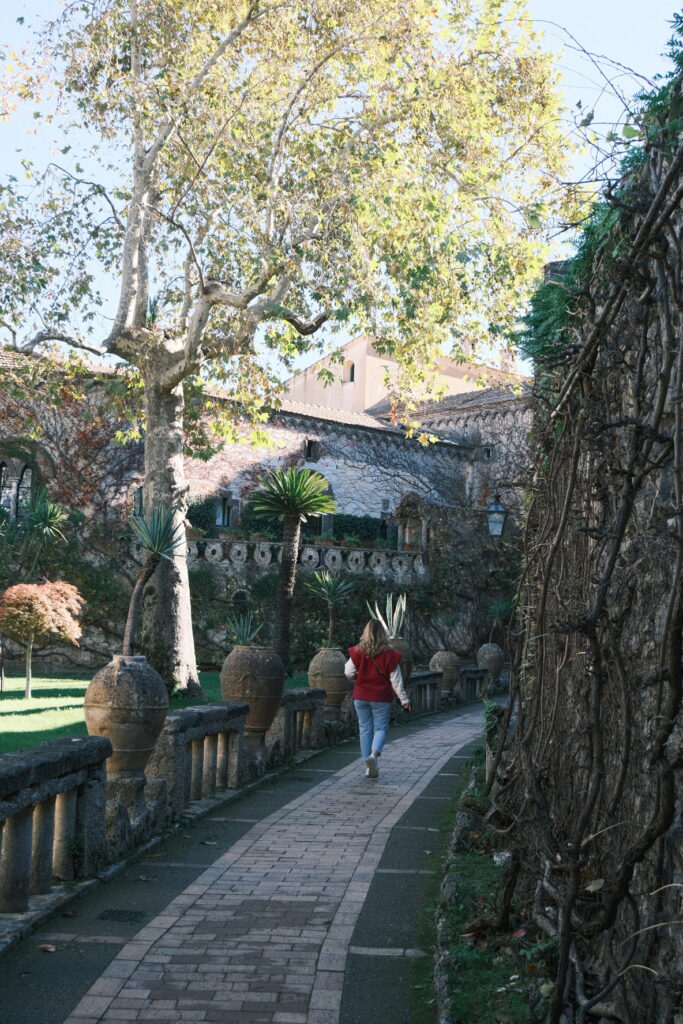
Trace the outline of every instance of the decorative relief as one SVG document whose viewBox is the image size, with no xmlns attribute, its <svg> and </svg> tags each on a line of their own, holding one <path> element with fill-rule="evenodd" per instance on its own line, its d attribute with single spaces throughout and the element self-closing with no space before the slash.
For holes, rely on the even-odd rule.
<svg viewBox="0 0 683 1024">
<path fill-rule="evenodd" d="M 369 561 L 369 568 L 378 575 L 387 573 L 389 566 L 389 561 L 387 553 L 383 551 L 375 551 L 370 554 Z"/>
<path fill-rule="evenodd" d="M 365 553 L 357 550 L 351 550 L 347 556 L 346 561 L 346 566 L 348 570 L 354 573 L 362 572 L 365 568 Z"/>
<path fill-rule="evenodd" d="M 399 578 L 410 574 L 412 566 L 412 557 L 402 554 L 397 554 L 392 557 L 391 562 L 391 566 L 394 572 Z"/>
<path fill-rule="evenodd" d="M 224 555 L 223 545 L 220 541 L 208 542 L 205 551 L 205 556 L 208 561 L 215 563 L 223 561 Z"/>
<path fill-rule="evenodd" d="M 302 550 L 300 556 L 300 562 L 305 568 L 314 569 L 318 567 L 320 560 L 320 555 L 318 549 L 309 545 L 305 545 Z"/>
<path fill-rule="evenodd" d="M 239 566 L 244 565 L 247 560 L 248 554 L 248 550 L 246 542 L 239 541 L 241 542 L 235 542 L 230 545 L 229 554 L 230 559 L 234 564 Z"/>
<path fill-rule="evenodd" d="M 337 548 L 330 548 L 325 552 L 324 559 L 325 566 L 331 571 L 336 571 L 343 568 L 343 560 L 341 550 Z"/>
<path fill-rule="evenodd" d="M 264 542 L 259 542 L 254 545 L 253 557 L 256 564 L 262 566 L 266 566 L 270 564 L 272 560 L 272 548 L 270 543 Z"/>
</svg>

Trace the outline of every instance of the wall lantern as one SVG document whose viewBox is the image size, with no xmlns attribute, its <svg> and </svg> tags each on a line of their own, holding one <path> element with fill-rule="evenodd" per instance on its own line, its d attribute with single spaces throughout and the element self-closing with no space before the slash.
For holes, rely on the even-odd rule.
<svg viewBox="0 0 683 1024">
<path fill-rule="evenodd" d="M 502 535 L 507 515 L 507 508 L 501 503 L 499 495 L 495 495 L 494 499 L 488 506 L 486 511 L 488 530 L 491 537 L 496 538 Z"/>
</svg>

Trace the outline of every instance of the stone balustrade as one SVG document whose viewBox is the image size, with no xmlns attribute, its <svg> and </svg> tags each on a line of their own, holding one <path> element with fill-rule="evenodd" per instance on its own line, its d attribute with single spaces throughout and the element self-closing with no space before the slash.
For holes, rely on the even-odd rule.
<svg viewBox="0 0 683 1024">
<path fill-rule="evenodd" d="M 475 700 L 483 696 L 489 680 L 489 674 L 487 669 L 480 669 L 479 667 L 460 665 L 459 700 L 465 702 Z"/>
<path fill-rule="evenodd" d="M 313 749 L 325 746 L 324 704 L 326 697 L 325 690 L 305 687 L 285 691 L 282 704 L 266 736 L 266 747 L 279 743 L 281 755 L 286 761 L 292 759 L 298 751 L 305 749 Z"/>
<path fill-rule="evenodd" d="M 347 548 L 340 545 L 328 545 L 304 541 L 299 551 L 299 563 L 309 570 L 326 569 L 332 572 L 343 570 L 352 574 L 372 574 L 383 579 L 399 581 L 426 578 L 427 567 L 422 551 L 369 548 Z M 249 567 L 274 568 L 280 559 L 282 544 L 270 541 L 209 539 L 205 540 L 189 539 L 188 544 L 188 557 L 191 562 L 202 558 L 217 566 L 227 573 L 234 574 Z"/>
<path fill-rule="evenodd" d="M 141 840 L 136 833 L 119 836 L 120 816 L 112 813 L 112 793 L 108 794 L 105 762 L 112 752 L 110 741 L 104 737 L 65 738 L 0 757 L 0 913 L 20 913 L 28 909 L 31 896 L 49 892 L 54 877 L 66 881 L 93 876 L 126 846 Z M 256 754 L 242 741 L 249 704 L 220 702 L 182 709 L 169 714 L 146 770 L 145 801 L 154 800 L 160 805 L 153 816 L 156 830 L 171 818 L 179 819 L 191 804 L 226 790 L 234 790 L 278 764 L 290 761 L 302 750 L 318 749 L 347 736 L 348 730 L 332 729 L 324 716 L 325 691 L 316 687 L 285 691 L 280 709 L 267 733 L 262 753 Z M 442 707 L 440 671 L 423 671 L 414 673 L 409 682 L 415 714 L 428 714 Z M 461 667 L 461 681 L 449 701 L 472 700 L 482 693 L 489 675 L 484 669 Z M 350 729 L 356 718 L 349 712 Z"/>
<path fill-rule="evenodd" d="M 166 782 L 168 803 L 173 816 L 178 818 L 192 802 L 215 795 L 217 791 L 236 788 L 244 781 L 241 760 L 242 735 L 248 711 L 248 703 L 237 702 L 233 703 L 217 703 L 185 708 L 168 715 L 146 770 L 149 779 L 162 779 Z"/>
<path fill-rule="evenodd" d="M 111 741 L 102 737 L 60 739 L 0 757 L 0 913 L 18 913 L 28 909 L 30 896 L 49 893 L 54 877 L 66 881 L 93 875 L 109 860 L 109 851 L 106 833 L 106 783 L 105 760 L 112 752 Z"/>
<path fill-rule="evenodd" d="M 438 710 L 441 705 L 441 688 L 442 672 L 428 670 L 426 671 L 414 671 L 411 675 L 409 685 L 412 709 L 414 714 L 424 714 Z"/>
</svg>

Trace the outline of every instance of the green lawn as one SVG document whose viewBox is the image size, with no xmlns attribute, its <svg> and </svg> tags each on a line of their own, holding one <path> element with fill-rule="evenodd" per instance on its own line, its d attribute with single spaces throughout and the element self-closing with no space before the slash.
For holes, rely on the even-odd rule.
<svg viewBox="0 0 683 1024">
<path fill-rule="evenodd" d="M 24 676 L 6 676 L 4 692 L 0 693 L 0 754 L 21 749 L 65 736 L 87 736 L 82 707 L 85 691 L 91 676 L 87 674 L 74 673 L 68 677 L 58 678 L 34 676 L 30 701 L 23 698 L 25 682 Z M 221 700 L 219 674 L 215 672 L 199 673 L 207 702 Z M 308 685 L 306 673 L 300 673 L 286 681 L 287 689 Z M 198 703 L 196 699 L 185 698 L 171 700 L 171 710 Z"/>
</svg>

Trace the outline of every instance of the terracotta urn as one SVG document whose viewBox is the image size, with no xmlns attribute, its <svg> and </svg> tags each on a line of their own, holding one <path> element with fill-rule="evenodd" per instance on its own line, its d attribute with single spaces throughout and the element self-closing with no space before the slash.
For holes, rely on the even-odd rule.
<svg viewBox="0 0 683 1024">
<path fill-rule="evenodd" d="M 265 734 L 270 727 L 281 705 L 284 689 L 285 671 L 283 661 L 273 648 L 253 646 L 235 646 L 225 659 L 220 676 L 222 698 L 227 702 L 243 701 L 249 704 L 250 708 L 245 727 L 247 743 L 253 749 L 261 749 L 265 740 Z"/>
<path fill-rule="evenodd" d="M 488 643 L 481 646 L 477 652 L 477 663 L 479 668 L 488 670 L 491 683 L 493 683 L 499 678 L 504 659 L 504 651 L 496 644 L 492 643 Z"/>
<path fill-rule="evenodd" d="M 115 655 L 110 662 L 96 673 L 86 691 L 84 702 L 84 714 L 89 735 L 107 736 L 113 745 L 113 753 L 106 763 L 108 775 L 144 776 L 144 770 L 163 726 L 168 710 L 168 693 L 163 679 L 142 655 L 129 656 Z"/>
<path fill-rule="evenodd" d="M 310 663 L 308 670 L 309 686 L 322 689 L 326 691 L 325 710 L 325 715 L 328 720 L 335 720 L 339 718 L 340 709 L 345 698 L 350 691 L 352 684 L 344 672 L 346 660 L 342 652 L 337 648 L 321 648 L 314 656 Z"/>
<path fill-rule="evenodd" d="M 429 667 L 434 671 L 438 671 L 442 673 L 441 689 L 441 694 L 446 694 L 452 691 L 454 696 L 459 696 L 459 683 L 460 679 L 459 668 L 459 659 L 455 653 L 450 651 L 443 650 L 435 653 L 431 659 Z"/>
<path fill-rule="evenodd" d="M 412 671 L 413 665 L 413 658 L 411 649 L 407 641 L 400 637 L 389 636 L 388 640 L 391 648 L 399 651 L 401 655 L 400 664 L 404 684 L 407 688 Z"/>
</svg>

